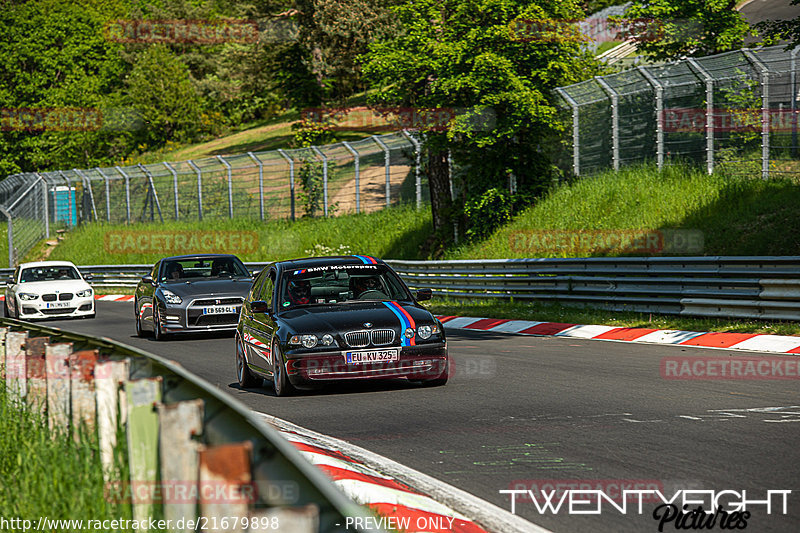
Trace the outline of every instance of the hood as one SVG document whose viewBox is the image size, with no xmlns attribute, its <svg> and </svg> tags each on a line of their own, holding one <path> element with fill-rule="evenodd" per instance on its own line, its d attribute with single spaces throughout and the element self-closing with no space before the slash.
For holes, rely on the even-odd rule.
<svg viewBox="0 0 800 533">
<path fill-rule="evenodd" d="M 428 311 L 409 303 L 376 301 L 369 302 L 323 305 L 312 305 L 282 312 L 278 315 L 296 332 L 329 333 L 366 329 L 363 324 L 367 322 L 373 323 L 370 329 L 391 328 L 399 331 L 402 323 L 400 317 L 405 315 L 401 309 L 410 316 L 416 326 L 434 323 L 434 316 Z"/>
<path fill-rule="evenodd" d="M 16 287 L 16 292 L 23 292 L 39 294 L 53 293 L 57 292 L 60 293 L 72 292 L 73 293 L 90 288 L 89 284 L 83 280 L 54 280 L 52 281 L 44 281 L 19 283 Z"/>
<path fill-rule="evenodd" d="M 247 278 L 243 278 L 235 279 L 216 279 L 202 280 L 202 279 L 187 281 L 162 282 L 158 287 L 162 289 L 166 289 L 183 298 L 222 296 L 237 296 L 246 297 L 251 289 L 253 279 Z"/>
</svg>

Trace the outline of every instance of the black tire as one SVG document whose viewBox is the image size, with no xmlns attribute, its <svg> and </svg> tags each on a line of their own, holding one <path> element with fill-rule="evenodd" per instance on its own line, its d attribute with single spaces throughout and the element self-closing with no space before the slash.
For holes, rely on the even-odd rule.
<svg viewBox="0 0 800 533">
<path fill-rule="evenodd" d="M 157 302 L 154 302 L 153 307 L 153 337 L 155 341 L 163 341 L 169 339 L 168 334 L 164 333 L 161 329 L 158 307 Z"/>
<path fill-rule="evenodd" d="M 279 347 L 276 342 L 273 342 L 272 347 L 273 371 L 273 386 L 276 396 L 283 397 L 291 395 L 295 390 L 289 381 L 287 376 L 283 358 Z"/>
<path fill-rule="evenodd" d="M 439 376 L 435 378 L 426 380 L 422 380 L 422 385 L 429 387 L 443 386 L 448 382 L 450 371 L 450 359 L 448 355 L 445 367 Z"/>
<path fill-rule="evenodd" d="M 11 315 L 7 305 L 7 301 L 4 299 L 3 305 L 4 317 L 9 318 L 11 318 Z"/>
<path fill-rule="evenodd" d="M 251 388 L 257 386 L 260 380 L 257 379 L 249 370 L 244 353 L 244 347 L 238 331 L 236 334 L 236 367 L 238 383 L 243 388 Z"/>
<path fill-rule="evenodd" d="M 140 312 L 138 302 L 135 302 L 135 308 L 136 324 L 135 329 L 136 327 L 136 335 L 140 338 L 145 337 L 145 333 L 142 328 L 141 323 L 140 316 Z"/>
</svg>

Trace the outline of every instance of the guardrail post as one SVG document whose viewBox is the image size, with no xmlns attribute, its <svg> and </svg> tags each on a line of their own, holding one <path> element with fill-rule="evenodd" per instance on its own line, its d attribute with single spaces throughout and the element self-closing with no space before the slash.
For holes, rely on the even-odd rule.
<svg viewBox="0 0 800 533">
<path fill-rule="evenodd" d="M 614 170 L 619 170 L 620 166 L 619 131 L 619 101 L 618 94 L 601 76 L 596 76 L 595 79 L 609 96 L 611 100 L 612 118 L 612 162 Z"/>
<path fill-rule="evenodd" d="M 197 175 L 197 181 L 198 203 L 198 215 L 200 221 L 203 217 L 202 208 L 202 170 L 191 160 L 187 160 L 188 164 L 196 171 Z"/>
<path fill-rule="evenodd" d="M 797 98 L 798 94 L 797 85 L 797 56 L 800 51 L 800 47 L 795 47 L 791 53 L 790 65 L 791 105 L 791 121 L 792 125 L 791 148 L 791 153 L 793 157 L 797 157 L 798 147 L 798 130 L 797 107 Z"/>
<path fill-rule="evenodd" d="M 232 219 L 233 217 L 233 212 L 232 189 L 232 169 L 229 163 L 225 161 L 223 157 L 219 155 L 215 157 L 225 166 L 227 171 L 228 191 L 229 214 L 229 218 Z"/>
<path fill-rule="evenodd" d="M 110 190 L 109 177 L 105 174 L 101 168 L 97 167 L 96 166 L 95 171 L 97 172 L 103 177 L 105 186 L 106 207 L 107 217 L 106 216 L 107 222 L 111 222 L 110 211 Z"/>
<path fill-rule="evenodd" d="M 693 58 L 687 58 L 688 64 L 692 69 L 704 79 L 706 87 L 706 148 L 707 170 L 708 174 L 712 174 L 714 170 L 714 100 L 713 92 L 714 90 L 714 81 L 712 76 Z"/>
<path fill-rule="evenodd" d="M 648 82 L 654 88 L 656 109 L 656 138 L 657 160 L 657 167 L 659 170 L 663 168 L 664 158 L 664 133 L 663 86 L 659 80 L 654 76 L 643 66 L 639 66 L 638 69 Z"/>
<path fill-rule="evenodd" d="M 360 182 L 359 159 L 359 153 L 347 142 L 342 142 L 343 146 L 353 155 L 354 159 L 355 190 L 356 213 L 360 213 Z"/>
<path fill-rule="evenodd" d="M 762 179 L 765 180 L 769 179 L 770 141 L 769 133 L 770 129 L 769 89 L 769 68 L 750 50 L 745 49 L 743 52 L 745 56 L 760 72 L 760 82 L 762 102 Z"/>
<path fill-rule="evenodd" d="M 324 212 L 324 216 L 327 217 L 328 215 L 328 158 L 319 148 L 315 146 L 311 146 L 311 149 L 318 155 L 322 158 L 323 162 L 323 194 Z"/>
<path fill-rule="evenodd" d="M 116 166 L 115 169 L 118 173 L 122 175 L 125 181 L 125 186 L 126 208 L 126 223 L 130 224 L 131 220 L 130 211 L 130 189 L 129 178 L 127 174 L 118 166 Z"/>
<path fill-rule="evenodd" d="M 264 204 L 263 181 L 263 163 L 258 159 L 256 155 L 251 152 L 248 152 L 248 156 L 254 161 L 255 161 L 259 168 L 259 196 L 260 218 L 262 221 L 265 220 Z"/>
<path fill-rule="evenodd" d="M 179 220 L 179 204 L 178 181 L 177 172 L 169 163 L 165 161 L 163 163 L 168 170 L 172 173 L 173 177 L 173 184 L 174 206 L 174 212 L 175 220 Z"/>
<path fill-rule="evenodd" d="M 290 189 L 290 207 L 291 219 L 293 222 L 296 218 L 295 213 L 295 183 L 294 160 L 290 157 L 287 154 L 283 149 L 277 149 L 278 153 L 285 158 L 289 165 Z"/>
<path fill-rule="evenodd" d="M 390 207 L 390 152 L 388 147 L 376 134 L 371 137 L 384 151 L 385 165 L 385 189 L 386 207 Z"/>
<path fill-rule="evenodd" d="M 575 176 L 580 176 L 580 148 L 579 109 L 579 105 L 563 88 L 556 88 L 557 92 L 568 102 L 572 110 L 573 134 L 573 172 Z"/>
<path fill-rule="evenodd" d="M 416 204 L 417 209 L 420 209 L 422 204 L 421 170 L 421 147 L 419 141 L 413 137 L 408 130 L 403 130 L 402 133 L 412 144 L 415 150 L 415 182 Z"/>
</svg>

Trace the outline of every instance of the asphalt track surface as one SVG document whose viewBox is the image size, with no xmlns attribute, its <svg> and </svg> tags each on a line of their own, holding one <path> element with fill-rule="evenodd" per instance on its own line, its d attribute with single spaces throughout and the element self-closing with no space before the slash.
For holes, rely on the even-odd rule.
<svg viewBox="0 0 800 533">
<path fill-rule="evenodd" d="M 769 516 L 762 506 L 752 507 L 747 531 L 800 532 L 800 380 L 678 381 L 661 378 L 660 359 L 670 356 L 712 356 L 735 357 L 753 354 L 732 351 L 473 332 L 450 331 L 448 341 L 455 368 L 451 381 L 444 387 L 424 388 L 402 381 L 348 384 L 276 399 L 269 388 L 241 390 L 235 380 L 232 335 L 200 335 L 161 342 L 134 337 L 133 303 L 99 302 L 96 320 L 48 321 L 48 325 L 97 336 L 105 336 L 175 360 L 252 408 L 365 448 L 444 481 L 510 511 L 509 497 L 498 492 L 519 482 L 543 486 L 546 480 L 584 480 L 612 495 L 616 483 L 659 483 L 668 498 L 678 489 L 747 490 L 749 499 L 764 499 L 767 490 L 792 490 L 786 516 L 777 505 Z M 540 514 L 532 502 L 517 501 L 516 514 L 556 532 L 585 531 L 658 531 L 658 522 L 651 516 L 656 503 L 645 503 L 642 516 L 631 503 L 626 514 L 604 505 L 602 514 L 578 516 L 565 512 Z M 672 522 L 663 531 L 677 531 Z"/>
</svg>

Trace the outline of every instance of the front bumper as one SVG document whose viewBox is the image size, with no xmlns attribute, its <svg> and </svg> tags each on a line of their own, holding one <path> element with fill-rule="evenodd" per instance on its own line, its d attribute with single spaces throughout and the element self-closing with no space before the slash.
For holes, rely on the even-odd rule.
<svg viewBox="0 0 800 533">
<path fill-rule="evenodd" d="M 201 309 L 191 305 L 187 306 L 168 306 L 159 310 L 163 330 L 168 333 L 183 333 L 214 331 L 233 331 L 237 327 L 241 310 L 241 305 L 234 305 L 236 313 L 204 314 Z"/>
<path fill-rule="evenodd" d="M 27 300 L 23 301 L 17 300 L 17 304 L 20 311 L 19 315 L 20 319 L 29 320 L 56 318 L 63 318 L 93 316 L 95 313 L 95 302 L 93 296 L 86 297 L 75 297 L 68 301 L 64 302 L 45 302 L 40 299 L 31 301 Z M 67 304 L 57 306 L 53 304 Z"/>
<path fill-rule="evenodd" d="M 287 352 L 287 377 L 293 385 L 300 386 L 320 382 L 343 380 L 405 378 L 416 380 L 436 379 L 447 373 L 449 369 L 446 343 L 426 345 L 400 348 L 399 360 L 391 362 L 349 363 L 345 361 L 344 351 L 332 351 L 309 354 L 296 352 Z"/>
</svg>

